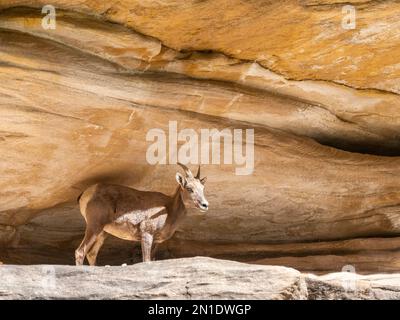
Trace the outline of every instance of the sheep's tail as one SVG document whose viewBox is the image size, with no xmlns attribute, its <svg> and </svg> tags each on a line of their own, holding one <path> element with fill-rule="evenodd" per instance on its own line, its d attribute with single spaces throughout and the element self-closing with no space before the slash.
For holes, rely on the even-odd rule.
<svg viewBox="0 0 400 320">
<path fill-rule="evenodd" d="M 83 194 L 83 191 L 77 198 L 77 199 L 78 204 Z"/>
</svg>

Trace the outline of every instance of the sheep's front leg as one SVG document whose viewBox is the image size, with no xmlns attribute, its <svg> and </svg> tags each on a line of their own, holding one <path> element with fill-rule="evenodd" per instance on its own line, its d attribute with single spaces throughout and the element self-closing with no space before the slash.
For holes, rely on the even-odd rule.
<svg viewBox="0 0 400 320">
<path fill-rule="evenodd" d="M 154 242 L 153 241 L 153 245 L 151 251 L 151 260 L 154 261 L 156 260 L 156 255 L 157 249 L 159 244 Z"/>
<path fill-rule="evenodd" d="M 151 251 L 153 243 L 153 235 L 147 232 L 143 232 L 141 238 L 141 242 L 142 254 L 143 262 L 147 262 L 151 261 Z"/>
</svg>

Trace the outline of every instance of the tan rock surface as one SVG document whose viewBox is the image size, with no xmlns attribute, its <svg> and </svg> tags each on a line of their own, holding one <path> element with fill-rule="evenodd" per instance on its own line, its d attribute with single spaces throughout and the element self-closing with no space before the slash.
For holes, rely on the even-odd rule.
<svg viewBox="0 0 400 320">
<path fill-rule="evenodd" d="M 0 152 L 0 241 L 4 247 L 0 259 L 7 263 L 71 263 L 74 247 L 82 235 L 83 224 L 75 203 L 76 196 L 91 183 L 102 181 L 126 184 L 137 188 L 171 193 L 175 187 L 174 176 L 177 166 L 150 166 L 146 161 L 146 132 L 154 127 L 167 130 L 168 120 L 177 120 L 180 128 L 255 128 L 255 172 L 248 176 L 234 176 L 234 166 L 205 165 L 203 171 L 209 177 L 206 192 L 211 208 L 206 216 L 192 210 L 174 239 L 164 246 L 163 256 L 188 256 L 200 254 L 268 264 L 282 264 L 309 271 L 338 271 L 343 265 L 352 264 L 364 272 L 384 272 L 396 270 L 400 211 L 400 158 L 381 155 L 400 155 L 400 115 L 398 90 L 399 4 L 394 1 L 374 2 L 352 1 L 358 10 L 358 29 L 344 31 L 340 28 L 341 4 L 331 1 L 239 2 L 229 1 L 111 1 L 101 4 L 96 1 L 52 1 L 58 10 L 57 30 L 43 30 L 40 26 L 42 1 L 5 0 L 1 2 L 0 21 Z M 104 263 L 132 259 L 131 244 L 115 241 L 110 244 L 103 259 Z M 112 247 L 124 249 L 113 253 Z"/>
<path fill-rule="evenodd" d="M 328 0 L 324 1 L 306 0 L 265 1 L 261 0 L 243 1 L 236 0 L 198 1 L 176 0 L 172 1 L 134 0 L 114 0 L 103 2 L 88 0 L 54 0 L 52 4 L 58 8 L 78 11 L 101 16 L 108 20 L 129 26 L 141 33 L 160 39 L 166 46 L 179 50 L 211 50 L 224 53 L 239 59 L 259 61 L 266 67 L 289 78 L 333 81 L 357 87 L 377 89 L 399 93 L 398 81 L 400 72 L 397 59 L 400 38 L 398 32 L 399 26 L 400 4 L 395 1 L 346 1 Z M 354 5 L 357 10 L 357 30 L 342 29 L 342 8 L 344 3 Z M 39 7 L 49 4 L 44 0 L 3 0 L 1 7 L 6 8 L 12 6 L 32 6 Z"/>
</svg>

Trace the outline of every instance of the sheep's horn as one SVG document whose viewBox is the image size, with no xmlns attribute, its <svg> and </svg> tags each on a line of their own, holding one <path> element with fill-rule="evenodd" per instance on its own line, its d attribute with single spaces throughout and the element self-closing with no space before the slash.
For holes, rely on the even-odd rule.
<svg viewBox="0 0 400 320">
<path fill-rule="evenodd" d="M 187 176 L 193 177 L 193 175 L 189 168 L 181 163 L 180 162 L 176 163 L 183 168 Z"/>
<path fill-rule="evenodd" d="M 196 177 L 198 179 L 200 179 L 200 166 L 199 164 L 198 171 Z"/>
</svg>

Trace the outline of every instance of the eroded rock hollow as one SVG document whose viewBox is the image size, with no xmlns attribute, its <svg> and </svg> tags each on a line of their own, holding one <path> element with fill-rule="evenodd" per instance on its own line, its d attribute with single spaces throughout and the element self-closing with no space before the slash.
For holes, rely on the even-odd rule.
<svg viewBox="0 0 400 320">
<path fill-rule="evenodd" d="M 312 272 L 341 271 L 344 266 L 351 265 L 360 273 L 399 271 L 400 265 L 400 78 L 400 4 L 396 1 L 345 1 L 357 10 L 356 29 L 342 29 L 342 1 L 286 0 L 281 2 L 261 0 L 158 1 L 112 0 L 108 1 L 52 0 L 56 13 L 56 29 L 44 29 L 42 8 L 48 1 L 1 0 L 0 10 L 0 259 L 3 263 L 34 264 L 38 263 L 73 264 L 73 253 L 83 236 L 84 224 L 75 199 L 88 186 L 97 182 L 108 182 L 172 194 L 176 186 L 175 173 L 179 168 L 173 164 L 150 165 L 145 159 L 149 144 L 145 134 L 155 128 L 168 132 L 169 121 L 176 121 L 180 129 L 255 129 L 254 170 L 251 175 L 235 175 L 236 164 L 204 164 L 201 171 L 208 176 L 206 193 L 211 208 L 206 215 L 192 209 L 174 237 L 161 247 L 160 258 L 202 255 L 260 264 L 281 265 Z M 140 261 L 140 251 L 129 242 L 113 239 L 107 242 L 99 257 L 99 264 L 117 264 Z"/>
</svg>

